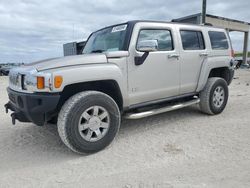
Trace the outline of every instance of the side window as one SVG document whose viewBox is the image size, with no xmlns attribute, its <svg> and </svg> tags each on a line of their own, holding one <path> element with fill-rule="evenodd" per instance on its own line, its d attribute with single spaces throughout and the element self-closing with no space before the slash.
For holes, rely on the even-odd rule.
<svg viewBox="0 0 250 188">
<path fill-rule="evenodd" d="M 138 45 L 138 42 L 146 40 L 157 40 L 158 42 L 158 51 L 170 51 L 174 49 L 173 44 L 172 36 L 170 31 L 168 30 L 149 29 L 145 29 L 140 31 L 137 43 Z"/>
<path fill-rule="evenodd" d="M 228 41 L 224 32 L 210 31 L 208 33 L 210 38 L 212 49 L 228 49 L 229 47 Z"/>
<path fill-rule="evenodd" d="M 205 49 L 204 39 L 202 33 L 203 32 L 198 31 L 182 30 L 180 32 L 181 36 L 182 44 L 184 50 L 201 50 Z"/>
</svg>

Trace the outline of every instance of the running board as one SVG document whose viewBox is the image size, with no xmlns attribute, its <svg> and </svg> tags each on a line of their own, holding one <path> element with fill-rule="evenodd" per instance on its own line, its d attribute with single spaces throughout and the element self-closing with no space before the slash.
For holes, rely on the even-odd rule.
<svg viewBox="0 0 250 188">
<path fill-rule="evenodd" d="M 192 105 L 196 104 L 200 102 L 200 99 L 198 98 L 194 99 L 193 99 L 186 102 L 179 103 L 172 105 L 167 106 L 156 109 L 149 110 L 149 111 L 134 113 L 129 113 L 124 116 L 127 119 L 138 119 L 154 115 L 158 114 L 175 110 L 179 109 Z"/>
</svg>

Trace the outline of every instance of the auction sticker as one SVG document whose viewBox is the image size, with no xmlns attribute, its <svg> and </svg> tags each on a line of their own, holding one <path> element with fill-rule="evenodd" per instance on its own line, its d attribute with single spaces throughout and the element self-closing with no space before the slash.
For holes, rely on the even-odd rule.
<svg viewBox="0 0 250 188">
<path fill-rule="evenodd" d="M 126 30 L 127 26 L 128 25 L 121 25 L 113 27 L 111 32 L 113 33 L 114 32 L 118 32 Z"/>
</svg>

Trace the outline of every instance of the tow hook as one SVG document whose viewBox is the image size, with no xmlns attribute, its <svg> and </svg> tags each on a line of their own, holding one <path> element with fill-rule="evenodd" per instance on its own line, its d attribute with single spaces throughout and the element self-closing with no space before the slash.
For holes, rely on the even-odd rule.
<svg viewBox="0 0 250 188">
<path fill-rule="evenodd" d="M 10 103 L 8 103 L 4 105 L 6 113 L 8 113 L 8 110 L 11 110 L 11 106 Z"/>
<path fill-rule="evenodd" d="M 28 118 L 21 112 L 17 111 L 15 111 L 11 114 L 12 124 L 15 125 L 16 124 L 16 120 L 20 121 L 21 122 L 30 122 Z"/>
<path fill-rule="evenodd" d="M 12 113 L 11 116 L 12 120 L 12 124 L 15 125 L 16 121 L 16 113 Z"/>
</svg>

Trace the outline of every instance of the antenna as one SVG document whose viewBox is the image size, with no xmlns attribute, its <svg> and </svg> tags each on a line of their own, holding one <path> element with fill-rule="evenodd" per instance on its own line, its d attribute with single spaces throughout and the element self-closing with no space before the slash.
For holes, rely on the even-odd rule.
<svg viewBox="0 0 250 188">
<path fill-rule="evenodd" d="M 74 41 L 75 39 L 75 25 L 73 23 L 73 30 L 72 37 Z"/>
</svg>

